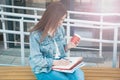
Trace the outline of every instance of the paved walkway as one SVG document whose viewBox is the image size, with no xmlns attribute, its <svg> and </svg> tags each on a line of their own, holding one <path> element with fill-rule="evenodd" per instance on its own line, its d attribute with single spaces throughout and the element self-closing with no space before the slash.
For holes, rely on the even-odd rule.
<svg viewBox="0 0 120 80">
<path fill-rule="evenodd" d="M 71 55 L 69 56 L 75 56 L 73 57 L 80 56 L 84 57 L 84 62 L 88 63 L 87 64 L 86 66 L 100 66 L 104 67 L 102 66 L 107 67 L 111 67 L 112 65 L 112 54 L 113 56 L 112 52 L 107 52 L 109 51 L 103 52 L 103 56 L 104 57 L 100 58 L 98 52 L 92 51 L 93 52 L 89 51 L 71 51 Z M 21 53 L 20 48 L 10 48 L 6 50 L 3 49 L 3 46 L 0 46 L 0 65 L 3 64 L 19 65 L 21 65 Z M 28 61 L 29 53 L 29 49 L 25 49 L 25 65 L 29 65 Z"/>
</svg>

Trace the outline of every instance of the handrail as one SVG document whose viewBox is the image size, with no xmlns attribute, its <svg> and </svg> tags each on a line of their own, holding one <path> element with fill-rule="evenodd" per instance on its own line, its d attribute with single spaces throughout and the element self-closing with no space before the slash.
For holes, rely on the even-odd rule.
<svg viewBox="0 0 120 80">
<path fill-rule="evenodd" d="M 44 11 L 46 10 L 42 8 L 38 8 L 28 7 L 17 6 L 7 5 L 0 4 L 0 7 L 8 8 L 12 8 L 16 9 L 15 8 L 20 9 L 33 10 Z"/>
<path fill-rule="evenodd" d="M 40 19 L 42 17 L 40 16 L 33 15 L 25 14 L 16 13 L 4 12 L 0 12 L 1 15 L 4 15 L 18 17 L 19 16 L 20 17 L 31 18 L 35 18 Z M 65 19 L 65 21 L 74 22 L 78 23 L 91 24 L 101 25 L 100 21 L 91 21 L 83 20 L 79 20 L 75 19 L 77 20 L 73 19 Z M 114 27 L 107 27 L 110 28 L 114 28 L 115 25 L 116 26 L 120 27 L 120 23 L 115 23 L 107 22 L 103 22 L 102 25 L 107 25 L 105 27 L 108 25 L 110 25 Z M 70 25 L 75 25 L 73 23 Z"/>
<path fill-rule="evenodd" d="M 120 16 L 120 13 L 101 13 L 89 12 L 84 12 L 72 11 L 67 11 L 71 14 L 75 14 L 88 15 L 101 16 Z"/>
<path fill-rule="evenodd" d="M 16 13 L 6 12 L 0 12 L 1 15 L 5 15 L 9 16 L 20 17 L 32 18 L 36 18 L 40 19 L 42 17 L 40 16 L 33 15 L 25 14 Z"/>
</svg>

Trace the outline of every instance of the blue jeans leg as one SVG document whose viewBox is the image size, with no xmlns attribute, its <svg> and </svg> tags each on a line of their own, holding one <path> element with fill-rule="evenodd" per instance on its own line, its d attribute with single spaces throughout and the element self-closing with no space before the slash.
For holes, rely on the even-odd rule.
<svg viewBox="0 0 120 80">
<path fill-rule="evenodd" d="M 69 80 L 67 76 L 66 77 L 65 73 L 60 72 L 56 71 L 52 71 L 54 70 L 50 71 L 49 73 L 43 73 L 35 74 L 35 75 L 37 79 L 38 80 Z"/>
<path fill-rule="evenodd" d="M 70 80 L 84 80 L 84 73 L 81 69 L 77 69 L 75 72 L 71 73 L 66 73 L 66 74 L 69 79 Z"/>
</svg>

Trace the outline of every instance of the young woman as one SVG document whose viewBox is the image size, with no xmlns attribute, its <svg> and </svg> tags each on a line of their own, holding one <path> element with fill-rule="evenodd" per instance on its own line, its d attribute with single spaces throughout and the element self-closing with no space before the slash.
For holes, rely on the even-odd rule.
<svg viewBox="0 0 120 80">
<path fill-rule="evenodd" d="M 68 65 L 70 63 L 69 61 L 64 59 L 65 56 L 66 58 L 66 51 L 71 48 L 76 47 L 76 44 L 70 42 L 67 44 L 65 40 L 65 32 L 63 26 L 61 26 L 62 23 L 66 16 L 67 12 L 67 11 L 62 3 L 58 2 L 54 2 L 49 5 L 48 6 L 42 17 L 38 23 L 30 30 L 31 34 L 30 35 L 30 55 L 29 60 L 31 68 L 37 79 L 38 80 L 84 80 L 84 75 L 82 71 L 83 70 L 78 69 L 72 73 L 68 73 L 60 72 L 52 70 L 52 66 L 59 65 Z"/>
</svg>

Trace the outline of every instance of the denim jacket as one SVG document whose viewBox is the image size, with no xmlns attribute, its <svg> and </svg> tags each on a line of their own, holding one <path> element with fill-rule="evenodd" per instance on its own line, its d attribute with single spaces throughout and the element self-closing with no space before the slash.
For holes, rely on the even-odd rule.
<svg viewBox="0 0 120 80">
<path fill-rule="evenodd" d="M 33 31 L 30 35 L 30 54 L 29 59 L 30 65 L 32 69 L 32 71 L 36 74 L 43 72 L 48 72 L 50 71 L 53 64 L 53 60 L 56 58 L 54 58 L 56 53 L 56 48 L 54 42 L 55 40 L 58 46 L 58 48 L 60 52 L 60 58 L 64 58 L 66 55 L 66 53 L 64 49 L 66 44 L 65 35 L 64 27 L 62 26 L 60 26 L 57 30 L 55 35 L 54 36 L 54 37 L 47 36 L 41 43 L 40 40 L 42 32 L 37 31 Z"/>
</svg>

